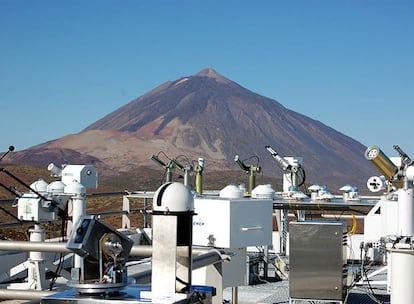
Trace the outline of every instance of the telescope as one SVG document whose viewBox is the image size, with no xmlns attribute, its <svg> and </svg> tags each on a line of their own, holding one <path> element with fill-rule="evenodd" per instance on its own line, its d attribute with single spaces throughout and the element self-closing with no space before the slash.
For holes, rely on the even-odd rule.
<svg viewBox="0 0 414 304">
<path fill-rule="evenodd" d="M 153 154 L 152 153 L 151 160 L 152 160 L 156 163 L 163 167 L 165 167 L 168 165 L 162 161 L 162 159 L 161 161 L 159 157 Z"/>
<path fill-rule="evenodd" d="M 249 171 L 249 167 L 246 165 L 245 165 L 243 161 L 242 162 L 237 154 L 234 159 L 235 162 L 240 166 L 242 170 L 248 173 Z"/>
<path fill-rule="evenodd" d="M 398 152 L 401 160 L 399 167 L 395 164 L 382 152 L 378 146 L 369 146 L 366 150 L 364 155 L 367 160 L 371 161 L 374 165 L 383 175 L 385 179 L 392 183 L 395 187 L 399 188 L 406 187 L 409 181 L 413 182 L 414 178 L 414 168 L 413 163 L 414 163 L 411 159 L 397 144 L 392 147 Z"/>
<path fill-rule="evenodd" d="M 265 146 L 265 150 L 266 149 L 270 152 L 272 156 L 279 164 L 283 171 L 290 170 L 292 166 L 284 159 L 283 158 L 279 156 L 278 152 L 276 152 L 273 148 L 269 146 Z"/>
<path fill-rule="evenodd" d="M 392 180 L 398 172 L 398 169 L 396 165 L 382 152 L 378 146 L 371 146 L 366 149 L 365 154 L 364 154 L 366 159 L 372 162 L 377 169 L 382 173 L 387 180 Z"/>
</svg>

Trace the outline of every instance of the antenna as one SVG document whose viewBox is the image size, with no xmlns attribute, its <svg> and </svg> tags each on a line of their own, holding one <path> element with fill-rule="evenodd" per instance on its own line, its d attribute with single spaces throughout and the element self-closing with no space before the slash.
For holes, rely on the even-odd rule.
<svg viewBox="0 0 414 304">
<path fill-rule="evenodd" d="M 15 147 L 12 145 L 10 145 L 7 152 L 6 152 L 0 157 L 0 161 L 10 152 L 14 151 Z"/>
</svg>

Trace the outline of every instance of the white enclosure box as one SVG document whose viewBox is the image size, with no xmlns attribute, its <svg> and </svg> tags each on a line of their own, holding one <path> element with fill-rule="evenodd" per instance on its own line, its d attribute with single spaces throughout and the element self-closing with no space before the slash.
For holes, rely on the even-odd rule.
<svg viewBox="0 0 414 304">
<path fill-rule="evenodd" d="M 364 220 L 364 242 L 372 242 L 379 241 L 381 237 L 384 237 L 392 235 L 397 235 L 398 229 L 398 201 L 396 201 L 381 199 L 376 204 L 370 211 L 367 215 Z"/>
<path fill-rule="evenodd" d="M 66 186 L 74 181 L 76 181 L 81 184 L 88 189 L 96 189 L 98 185 L 98 175 L 97 171 L 95 167 L 91 165 L 68 165 L 63 168 L 61 175 L 62 175 L 61 180 Z"/>
<path fill-rule="evenodd" d="M 195 215 L 193 217 L 193 244 L 203 246 L 213 246 L 221 248 L 238 248 L 250 246 L 272 245 L 272 222 L 273 200 L 269 199 L 256 199 L 240 198 L 236 199 L 220 198 L 194 198 Z"/>
<path fill-rule="evenodd" d="M 51 202 L 45 202 L 37 195 L 33 193 L 25 193 L 22 197 L 18 199 L 18 219 L 25 221 L 52 221 L 57 219 L 57 214 L 54 209 L 49 208 Z"/>
</svg>

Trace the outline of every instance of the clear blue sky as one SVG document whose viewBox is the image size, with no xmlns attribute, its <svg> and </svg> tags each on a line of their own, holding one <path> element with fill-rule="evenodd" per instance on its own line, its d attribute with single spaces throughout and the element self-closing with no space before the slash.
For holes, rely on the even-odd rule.
<svg viewBox="0 0 414 304">
<path fill-rule="evenodd" d="M 77 133 L 90 124 L 168 80 L 194 74 L 205 67 L 210 67 L 254 92 L 277 100 L 286 107 L 315 119 L 367 145 L 376 144 L 390 157 L 394 154 L 392 144 L 398 144 L 414 159 L 413 121 L 414 116 L 414 0 L 381 0 L 225 1 L 183 1 L 35 0 L 0 0 L 0 120 L 1 134 L 0 151 L 5 151 L 11 143 L 19 150 L 72 133 Z"/>
</svg>

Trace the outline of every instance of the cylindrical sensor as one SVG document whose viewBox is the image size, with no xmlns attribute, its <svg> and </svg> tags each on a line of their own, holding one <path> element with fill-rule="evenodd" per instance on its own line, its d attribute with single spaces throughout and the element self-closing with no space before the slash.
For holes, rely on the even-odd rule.
<svg viewBox="0 0 414 304">
<path fill-rule="evenodd" d="M 413 182 L 414 180 L 414 165 L 410 165 L 412 166 L 408 166 L 408 168 L 406 170 L 406 176 L 409 181 Z"/>
<path fill-rule="evenodd" d="M 405 236 L 410 237 L 414 236 L 414 220 L 413 222 L 414 214 L 414 200 L 413 196 L 414 192 L 414 189 L 400 189 L 398 193 L 398 234 L 401 236 Z"/>
<path fill-rule="evenodd" d="M 406 271 L 409 269 L 413 269 L 414 265 L 414 250 L 410 249 L 390 249 L 390 264 L 393 267 L 389 267 L 390 277 L 392 283 L 391 290 L 390 303 L 397 304 L 414 303 L 414 290 L 412 287 L 412 283 L 414 279 L 414 271 Z"/>
<path fill-rule="evenodd" d="M 57 177 L 61 177 L 62 173 L 62 169 L 57 166 L 53 163 L 50 163 L 47 168 L 53 175 Z"/>
<path fill-rule="evenodd" d="M 378 146 L 371 146 L 366 149 L 365 153 L 365 157 L 366 159 L 371 161 L 376 167 L 384 176 L 387 180 L 391 180 L 395 176 L 398 171 L 398 169 L 386 155 L 382 152 Z"/>
</svg>

